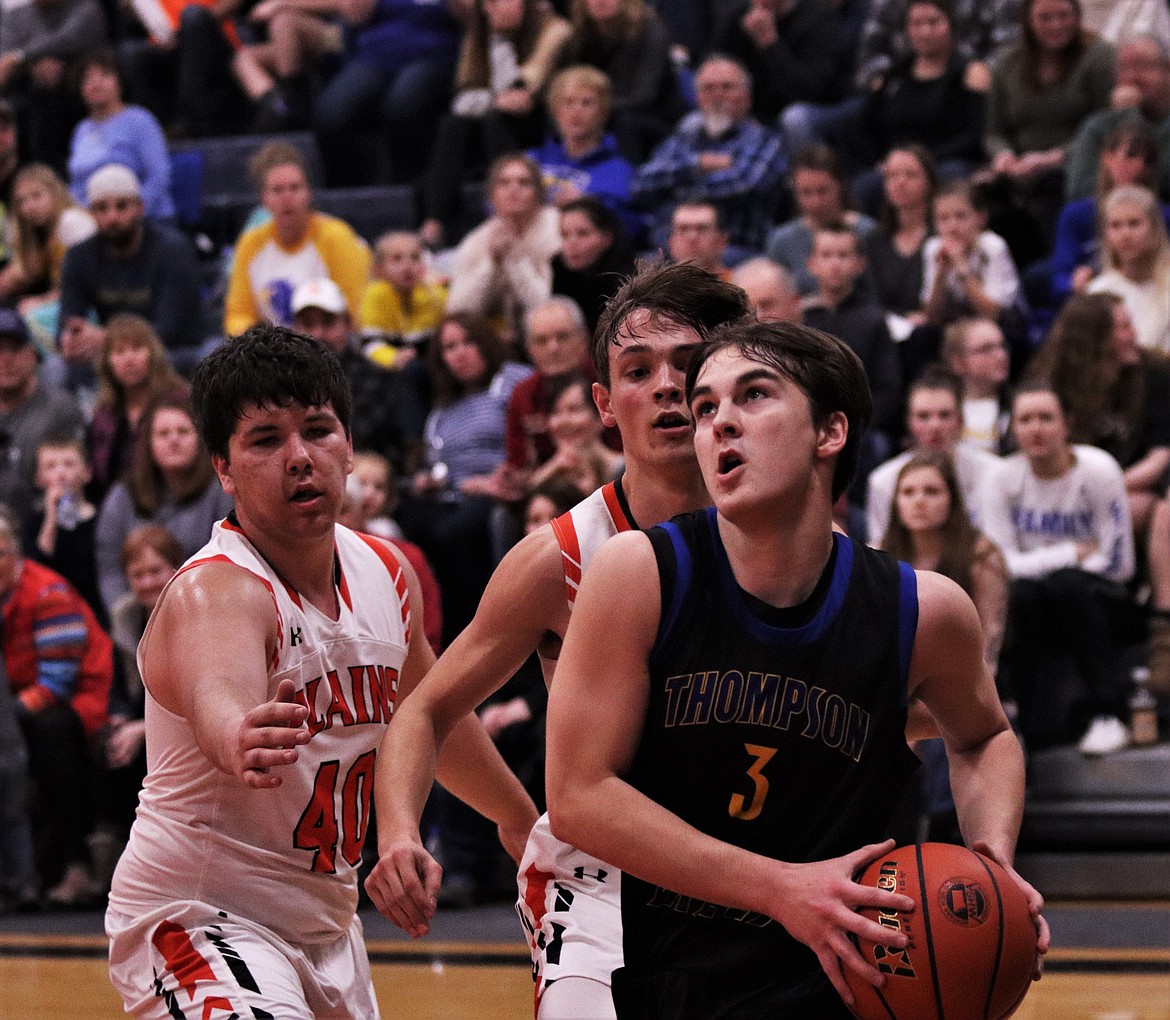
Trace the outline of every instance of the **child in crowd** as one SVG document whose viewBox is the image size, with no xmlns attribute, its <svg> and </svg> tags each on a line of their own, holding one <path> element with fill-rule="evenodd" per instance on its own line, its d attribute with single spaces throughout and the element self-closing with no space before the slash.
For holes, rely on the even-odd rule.
<svg viewBox="0 0 1170 1020">
<path fill-rule="evenodd" d="M 354 451 L 354 469 L 347 480 L 339 523 L 356 531 L 386 538 L 401 552 L 415 570 L 422 588 L 424 608 L 423 626 L 426 639 L 436 654 L 440 654 L 442 627 L 441 594 L 434 573 L 421 548 L 404 538 L 400 528 L 391 516 L 397 504 L 397 477 L 392 464 L 383 455 L 370 451 Z"/>
<path fill-rule="evenodd" d="M 345 523 L 354 529 L 392 540 L 402 539 L 402 531 L 391 515 L 397 505 L 397 476 L 393 466 L 387 458 L 374 451 L 360 450 L 354 452 L 354 467 L 347 484 L 347 491 L 354 485 L 360 501 L 354 509 L 355 523 Z"/>
<path fill-rule="evenodd" d="M 359 318 L 366 356 L 384 368 L 400 368 L 415 356 L 418 345 L 431 334 L 444 314 L 446 302 L 446 287 L 430 277 L 423 248 L 417 236 L 409 231 L 393 231 L 382 235 L 375 243 L 373 277 L 362 297 Z"/>
<path fill-rule="evenodd" d="M 79 438 L 70 436 L 47 437 L 37 446 L 35 483 L 42 496 L 37 510 L 30 523 L 25 545 L 30 556 L 68 579 L 102 620 L 104 612 L 98 586 L 95 559 L 95 544 L 97 509 L 85 496 L 85 488 L 92 476 L 85 443 Z"/>
<path fill-rule="evenodd" d="M 1016 305 L 1020 295 L 1018 274 L 1006 243 L 1000 236 L 986 229 L 987 215 L 977 191 L 969 181 L 953 181 L 940 186 L 934 201 L 935 236 L 927 241 L 924 252 L 925 269 L 922 294 L 923 308 L 929 322 L 942 326 L 966 315 L 978 315 L 997 320 Z"/>
<path fill-rule="evenodd" d="M 1007 382 L 1009 377 L 1010 359 L 1003 332 L 995 322 L 987 318 L 962 318 L 946 328 L 942 348 L 942 361 L 963 383 L 963 440 L 994 454 L 1006 453 L 1009 445 L 1010 404 L 1008 400 Z"/>
<path fill-rule="evenodd" d="M 987 214 L 982 196 L 969 181 L 957 180 L 941 185 L 935 195 L 933 207 L 936 234 L 925 243 L 923 252 L 924 272 L 921 299 L 925 325 L 918 327 L 903 344 L 901 351 L 905 376 L 908 381 L 939 355 L 944 327 L 959 318 L 977 316 L 991 319 L 1000 324 L 1013 347 L 1018 347 L 1021 363 L 1026 349 L 1027 338 L 1019 276 L 1005 239 L 986 228 Z"/>
<path fill-rule="evenodd" d="M 1100 210 L 1102 270 L 1087 286 L 1088 293 L 1116 293 L 1124 302 L 1137 333 L 1138 344 L 1144 348 L 1170 353 L 1170 244 L 1161 208 L 1153 192 L 1139 185 L 1116 187 L 1106 197 Z"/>
<path fill-rule="evenodd" d="M 848 511 L 854 518 L 851 533 L 860 526 L 865 502 L 865 479 L 871 471 L 894 454 L 901 426 L 902 374 L 898 351 L 892 340 L 884 311 L 873 298 L 872 289 L 864 285 L 866 266 L 861 240 L 855 228 L 844 222 L 820 224 L 814 229 L 812 251 L 808 259 L 808 271 L 816 283 L 816 291 L 806 300 L 803 320 L 805 324 L 840 338 L 857 354 L 865 368 L 873 398 L 871 426 L 862 437 L 857 474 L 848 494 Z"/>
<path fill-rule="evenodd" d="M 559 478 L 551 478 L 543 483 L 532 487 L 524 504 L 523 524 L 524 534 L 528 535 L 567 511 L 585 498 L 587 494 L 565 479 Z"/>
</svg>

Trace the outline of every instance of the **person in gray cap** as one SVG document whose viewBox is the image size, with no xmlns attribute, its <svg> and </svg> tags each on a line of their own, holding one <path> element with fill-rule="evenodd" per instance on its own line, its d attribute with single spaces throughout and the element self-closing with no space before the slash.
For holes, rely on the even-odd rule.
<svg viewBox="0 0 1170 1020">
<path fill-rule="evenodd" d="M 198 360 L 198 345 L 202 338 L 197 258 L 190 242 L 178 231 L 145 217 L 139 181 L 131 169 L 110 163 L 92 174 L 87 183 L 87 202 L 99 228 L 97 234 L 68 250 L 62 268 L 58 345 L 68 370 L 68 384 L 72 389 L 87 369 L 92 373 L 92 359 L 104 336 L 104 325 L 115 313 L 128 312 L 147 319 L 161 338 L 176 369 L 189 371 Z"/>
<path fill-rule="evenodd" d="M 18 312 L 8 308 L 0 308 L 0 499 L 19 514 L 29 515 L 33 503 L 36 448 L 47 436 L 81 436 L 84 432 L 84 417 L 76 401 L 68 394 L 43 384 L 38 377 L 38 355 L 26 325 Z"/>
</svg>

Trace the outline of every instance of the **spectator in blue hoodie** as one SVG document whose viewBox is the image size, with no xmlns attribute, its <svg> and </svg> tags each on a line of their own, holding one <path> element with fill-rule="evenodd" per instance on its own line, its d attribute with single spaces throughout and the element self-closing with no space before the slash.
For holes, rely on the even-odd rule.
<svg viewBox="0 0 1170 1020">
<path fill-rule="evenodd" d="M 644 228 L 643 219 L 632 205 L 630 188 L 635 169 L 619 152 L 614 136 L 605 130 L 612 99 L 612 85 L 607 75 L 591 66 L 579 65 L 560 71 L 551 81 L 548 96 L 548 104 L 555 126 L 555 137 L 549 137 L 541 147 L 530 150 L 529 154 L 540 167 L 550 200 L 558 207 L 586 195 L 593 195 L 615 213 L 631 239 L 640 237 Z"/>
</svg>

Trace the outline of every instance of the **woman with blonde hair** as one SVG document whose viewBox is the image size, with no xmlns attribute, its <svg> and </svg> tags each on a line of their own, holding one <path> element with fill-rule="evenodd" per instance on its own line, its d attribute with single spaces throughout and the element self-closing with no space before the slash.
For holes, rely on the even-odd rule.
<svg viewBox="0 0 1170 1020">
<path fill-rule="evenodd" d="M 673 40 L 669 29 L 643 0 L 573 0 L 570 10 L 572 33 L 557 59 L 560 67 L 587 64 L 605 73 L 612 83 L 613 97 L 610 127 L 624 156 L 636 164 L 646 160 L 654 146 L 671 132 L 685 108 L 671 51 Z"/>
<path fill-rule="evenodd" d="M 93 470 L 93 485 L 99 498 L 117 481 L 133 459 L 140 421 L 147 407 L 158 398 L 186 395 L 190 388 L 170 364 L 161 341 L 148 321 L 136 315 L 121 312 L 110 318 L 96 365 L 99 388 L 87 439 Z"/>
<path fill-rule="evenodd" d="M 1153 189 L 1158 158 L 1158 142 L 1152 128 L 1142 119 L 1121 121 L 1106 137 L 1099 156 L 1095 194 L 1066 202 L 1059 215 L 1051 259 L 1051 294 L 1054 304 L 1058 306 L 1072 294 L 1082 292 L 1099 269 L 1099 244 L 1098 213 L 1108 193 L 1118 186 L 1137 184 Z M 1170 209 L 1163 205 L 1163 220 L 1170 220 Z"/>
<path fill-rule="evenodd" d="M 0 273 L 0 299 L 22 298 L 17 307 L 28 323 L 34 338 L 45 354 L 52 353 L 57 327 L 59 290 L 62 265 L 67 249 L 96 233 L 96 225 L 92 216 L 74 202 L 63 180 L 46 164 L 34 163 L 21 168 L 14 178 L 9 222 L 11 259 Z"/>
<path fill-rule="evenodd" d="M 1100 219 L 1102 272 L 1088 284 L 1088 293 L 1110 292 L 1120 296 L 1130 314 L 1140 346 L 1170 354 L 1170 239 L 1157 198 L 1150 189 L 1137 185 L 1116 187 L 1107 195 L 1101 207 Z"/>
<path fill-rule="evenodd" d="M 552 122 L 550 133 L 541 147 L 530 150 L 529 154 L 540 167 L 551 203 L 560 209 L 586 194 L 596 197 L 621 218 L 623 227 L 631 237 L 640 237 L 644 228 L 643 216 L 633 208 L 630 188 L 636 169 L 620 152 L 613 134 L 606 129 L 612 103 L 612 86 L 606 73 L 588 65 L 573 65 L 558 72 L 549 85 L 547 103 Z"/>
</svg>

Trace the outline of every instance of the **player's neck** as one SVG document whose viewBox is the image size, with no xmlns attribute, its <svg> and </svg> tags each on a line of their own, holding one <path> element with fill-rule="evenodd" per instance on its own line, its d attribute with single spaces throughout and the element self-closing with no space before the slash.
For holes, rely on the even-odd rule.
<svg viewBox="0 0 1170 1020">
<path fill-rule="evenodd" d="M 697 464 L 690 464 L 675 470 L 638 470 L 636 465 L 628 464 L 621 482 L 631 514 L 639 527 L 646 528 L 665 521 L 679 514 L 710 505 L 710 499 Z"/>
<path fill-rule="evenodd" d="M 245 535 L 265 560 L 286 584 L 331 619 L 337 619 L 339 611 L 336 581 L 336 559 L 335 544 L 331 534 L 291 543 L 286 537 L 273 538 L 257 528 L 250 528 L 247 521 L 242 519 L 240 523 Z"/>
<path fill-rule="evenodd" d="M 733 523 L 722 516 L 718 518 L 719 532 L 737 583 L 747 592 L 772 606 L 783 608 L 799 605 L 808 599 L 816 587 L 831 553 L 833 544 L 831 508 L 808 506 L 789 521 L 774 513 Z"/>
</svg>

